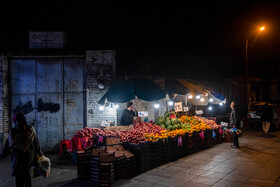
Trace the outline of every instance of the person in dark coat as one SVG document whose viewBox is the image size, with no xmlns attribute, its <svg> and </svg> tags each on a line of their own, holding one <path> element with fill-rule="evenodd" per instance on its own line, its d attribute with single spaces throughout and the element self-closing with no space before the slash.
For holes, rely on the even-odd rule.
<svg viewBox="0 0 280 187">
<path fill-rule="evenodd" d="M 235 103 L 233 100 L 230 105 L 231 110 L 229 122 L 228 128 L 237 128 L 237 116 L 235 108 Z M 232 135 L 233 141 L 234 144 L 230 147 L 235 148 L 239 148 L 239 144 L 238 137 L 236 134 L 237 133 L 233 133 Z"/>
<path fill-rule="evenodd" d="M 262 126 L 263 132 L 267 137 L 268 134 L 268 130 L 269 132 L 270 125 L 272 122 L 273 117 L 274 115 L 271 107 L 269 107 L 267 103 L 258 111 L 256 111 L 258 112 L 256 113 L 261 115 Z"/>
<path fill-rule="evenodd" d="M 21 113 L 17 113 L 13 119 L 16 125 L 12 128 L 6 141 L 3 149 L 0 155 L 0 160 L 4 159 L 7 156 L 11 153 L 12 154 L 11 159 L 12 172 L 12 176 L 15 176 L 16 182 L 16 187 L 31 187 L 31 178 L 30 171 L 32 164 L 34 167 L 37 163 L 37 155 L 42 156 L 42 154 L 37 136 L 35 131 L 33 127 L 28 125 L 25 116 Z"/>
<path fill-rule="evenodd" d="M 120 119 L 120 125 L 123 126 L 127 126 L 133 124 L 133 117 L 137 117 L 139 115 L 137 114 L 133 111 L 134 107 L 133 103 L 132 102 L 128 102 L 127 104 L 127 108 L 122 111 Z"/>
</svg>

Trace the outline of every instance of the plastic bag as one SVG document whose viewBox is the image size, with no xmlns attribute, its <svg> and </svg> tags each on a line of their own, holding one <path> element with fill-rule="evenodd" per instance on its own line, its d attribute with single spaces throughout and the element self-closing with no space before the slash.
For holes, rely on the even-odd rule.
<svg viewBox="0 0 280 187">
<path fill-rule="evenodd" d="M 32 177 L 34 178 L 39 176 L 48 177 L 50 176 L 51 164 L 50 160 L 47 156 L 46 158 L 44 155 L 40 157 L 38 157 L 38 163 L 33 169 L 33 175 Z"/>
</svg>

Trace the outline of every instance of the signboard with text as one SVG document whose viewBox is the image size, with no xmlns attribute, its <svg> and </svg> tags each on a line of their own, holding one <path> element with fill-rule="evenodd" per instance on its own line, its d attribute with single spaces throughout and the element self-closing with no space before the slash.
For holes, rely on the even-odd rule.
<svg viewBox="0 0 280 187">
<path fill-rule="evenodd" d="M 175 105 L 174 106 L 175 112 L 179 112 L 183 111 L 182 102 L 177 102 L 173 104 Z"/>
<path fill-rule="evenodd" d="M 54 49 L 64 48 L 65 46 L 65 32 L 36 32 L 30 31 L 29 34 L 29 48 L 32 49 Z"/>
</svg>

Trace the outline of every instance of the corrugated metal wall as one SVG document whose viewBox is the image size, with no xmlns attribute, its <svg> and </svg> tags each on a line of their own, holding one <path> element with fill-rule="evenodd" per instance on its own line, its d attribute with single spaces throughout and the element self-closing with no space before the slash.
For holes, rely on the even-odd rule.
<svg viewBox="0 0 280 187">
<path fill-rule="evenodd" d="M 85 58 L 70 58 L 24 59 L 18 58 L 10 59 L 11 85 L 12 98 L 11 101 L 11 113 L 22 112 L 26 115 L 28 123 L 34 125 L 38 135 L 41 146 L 44 151 L 58 151 L 59 141 L 65 139 L 70 139 L 76 131 L 81 129 L 86 126 L 85 111 L 86 104 L 85 99 L 86 95 L 85 90 L 85 82 L 86 78 L 85 69 Z"/>
</svg>

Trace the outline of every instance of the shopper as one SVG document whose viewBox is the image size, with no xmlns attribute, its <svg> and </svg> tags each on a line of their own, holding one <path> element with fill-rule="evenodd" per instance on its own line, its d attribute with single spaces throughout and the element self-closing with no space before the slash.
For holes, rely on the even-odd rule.
<svg viewBox="0 0 280 187">
<path fill-rule="evenodd" d="M 128 102 L 127 104 L 127 108 L 122 111 L 120 119 L 120 125 L 123 126 L 127 126 L 133 124 L 133 117 L 139 116 L 137 115 L 139 114 L 135 115 L 137 114 L 132 110 L 134 110 L 134 106 L 132 102 Z"/>
<path fill-rule="evenodd" d="M 270 123 L 272 122 L 273 116 L 274 115 L 271 107 L 266 103 L 266 104 L 256 113 L 261 115 L 262 126 L 263 132 L 265 136 L 268 136 L 268 132 L 270 127 Z"/>
<path fill-rule="evenodd" d="M 229 122 L 228 128 L 237 128 L 237 116 L 235 108 L 235 103 L 233 100 L 230 105 L 231 110 Z M 239 146 L 238 135 L 236 133 L 232 133 L 233 142 L 234 144 L 230 147 L 235 148 L 239 148 Z"/>
<path fill-rule="evenodd" d="M 16 187 L 31 187 L 31 178 L 30 171 L 32 164 L 33 166 L 37 165 L 37 155 L 42 156 L 42 151 L 41 153 L 39 142 L 35 131 L 33 127 L 28 125 L 25 117 L 23 113 L 19 113 L 13 116 L 13 120 L 15 124 L 15 128 L 12 128 L 6 141 L 3 149 L 0 155 L 0 160 L 1 160 L 11 153 L 12 155 L 11 160 L 12 172 L 12 176 L 15 176 L 16 182 Z"/>
</svg>

